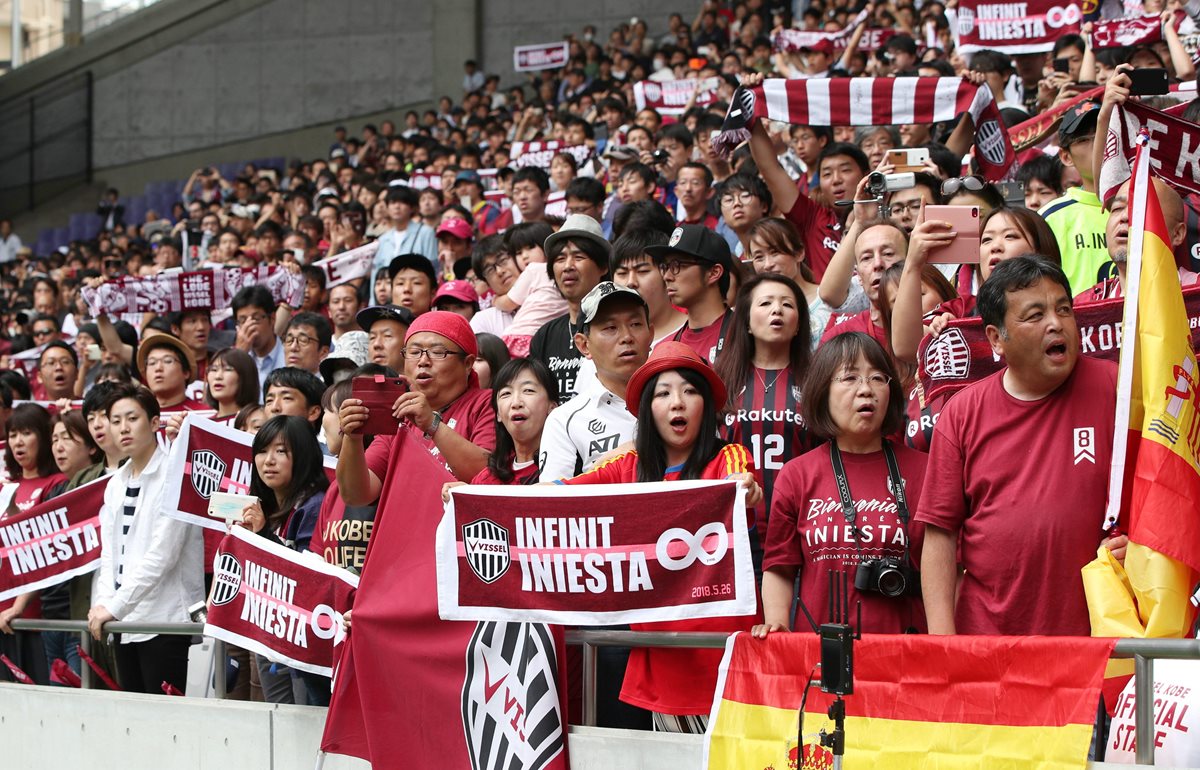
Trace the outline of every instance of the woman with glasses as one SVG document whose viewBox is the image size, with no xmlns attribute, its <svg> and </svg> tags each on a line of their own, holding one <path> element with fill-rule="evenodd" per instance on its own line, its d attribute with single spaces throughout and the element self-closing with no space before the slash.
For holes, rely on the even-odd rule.
<svg viewBox="0 0 1200 770">
<path fill-rule="evenodd" d="M 746 504 L 749 509 L 761 505 L 762 493 L 754 475 L 754 465 L 744 446 L 725 442 L 717 436 L 717 413 L 727 401 L 726 387 L 715 371 L 685 343 L 666 341 L 656 347 L 647 362 L 631 375 L 626 392 L 626 407 L 638 420 L 635 449 L 598 464 L 589 472 L 555 484 L 613 484 L 701 479 L 733 479 L 747 489 Z M 639 649 L 631 652 L 620 700 L 653 712 L 656 729 L 674 732 L 703 732 L 711 706 L 721 655 L 717 650 Z M 633 630 L 678 631 L 730 631 L 744 628 L 755 616 L 633 624 Z"/>
<path fill-rule="evenodd" d="M 829 622 L 833 608 L 828 605 L 830 583 L 846 583 L 850 607 L 862 603 L 861 631 L 873 633 L 902 633 L 925 628 L 913 552 L 918 550 L 922 532 L 910 519 L 917 509 L 925 472 L 926 456 L 887 440 L 903 426 L 904 397 L 891 360 L 880 344 L 862 332 L 837 335 L 817 350 L 805 381 L 803 412 L 810 433 L 828 442 L 786 464 L 776 481 L 766 545 L 762 591 L 764 622 L 751 630 L 756 637 L 765 638 L 769 633 Z M 791 615 L 795 597 L 803 614 L 799 620 Z M 799 593 L 794 589 L 799 574 Z"/>
</svg>

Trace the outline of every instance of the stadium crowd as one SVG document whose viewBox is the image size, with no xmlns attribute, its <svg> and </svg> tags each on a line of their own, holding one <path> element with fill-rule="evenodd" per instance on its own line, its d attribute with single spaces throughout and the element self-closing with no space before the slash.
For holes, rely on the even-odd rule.
<svg viewBox="0 0 1200 770">
<path fill-rule="evenodd" d="M 197 410 L 256 435 L 247 528 L 351 570 L 362 569 L 375 516 L 403 516 L 405 479 L 391 473 L 395 437 L 363 434 L 369 410 L 350 394 L 353 376 L 404 376 L 410 390 L 395 402 L 393 416 L 464 484 L 581 484 L 735 478 L 747 488 L 761 608 L 755 616 L 670 623 L 671 630 L 751 630 L 760 636 L 797 627 L 796 600 L 818 622 L 826 619 L 829 576 L 849 570 L 866 632 L 1088 635 L 1090 626 L 1079 571 L 1103 543 L 1120 558 L 1126 538 L 1102 532 L 1116 400 L 1116 365 L 1083 356 L 1073 306 L 1122 296 L 1130 228 L 1127 186 L 1106 209 L 1097 196 L 1096 125 L 1130 95 L 1128 65 L 1165 67 L 1177 81 L 1196 77 L 1172 20 L 1200 9 L 1146 0 L 1143 11 L 1164 14 L 1162 42 L 1093 52 L 1085 35 L 1063 35 L 1046 54 L 957 53 L 954 0 L 810 1 L 799 17 L 765 0 L 706 1 L 693 13 L 672 13 L 654 35 L 645 19 L 569 37 L 569 63 L 508 87 L 467 61 L 461 94 L 355 132 L 339 128 L 326 156 L 271 169 L 248 166 L 232 180 L 207 167 L 194 171 L 174 209 L 128 222 L 115 190 L 101 203 L 102 230 L 53 254 L 34 254 L 0 222 L 0 415 L 14 512 L 108 474 L 102 520 L 105 554 L 98 574 L 0 604 L 0 648 L 42 682 L 56 657 L 80 667 L 64 635 L 11 632 L 12 618 L 87 618 L 98 640 L 109 619 L 181 621 L 204 595 L 213 537 L 161 514 L 167 439 Z M 970 115 L 946 123 L 852 127 L 755 121 L 748 140 L 726 157 L 712 148 L 736 88 L 767 78 L 960 77 L 988 88 L 1011 126 L 1100 85 L 1104 96 L 1073 107 L 1043 145 L 1021 151 L 1007 183 L 972 175 Z M 713 698 L 719 652 L 653 650 L 604 658 L 604 686 L 622 693 L 602 705 L 602 725 L 701 730 Z M 83 287 L 217 266 L 274 267 L 304 276 L 303 302 L 291 308 L 261 285 L 242 287 L 229 307 L 118 318 L 88 308 Z M 916 372 L 919 343 L 955 318 L 978 316 L 1006 368 L 949 398 L 926 399 Z M 125 635 L 110 645 L 118 679 L 126 689 L 156 691 L 162 679 L 183 687 L 187 638 Z M 328 681 L 243 654 L 236 697 L 327 704 Z M 1196 208 L 1163 184 L 1158 191 L 1185 285 L 1195 282 Z M 956 248 L 956 224 L 925 214 L 933 206 L 977 207 L 979 250 L 943 265 L 938 251 Z M 635 83 L 693 83 L 689 103 L 674 110 L 636 109 Z M 336 284 L 317 262 L 377 242 L 367 276 Z M 788 28 L 839 33 L 790 52 L 773 47 L 772 33 Z M 553 142 L 544 165 L 520 161 L 530 143 Z M 875 51 L 859 47 L 867 30 L 889 31 Z M 320 472 L 322 455 L 337 456 L 336 483 Z M 1092 462 L 1079 462 L 1080 434 L 1092 441 Z M 1104 3 L 1105 17 L 1126 13 L 1119 3 Z"/>
</svg>

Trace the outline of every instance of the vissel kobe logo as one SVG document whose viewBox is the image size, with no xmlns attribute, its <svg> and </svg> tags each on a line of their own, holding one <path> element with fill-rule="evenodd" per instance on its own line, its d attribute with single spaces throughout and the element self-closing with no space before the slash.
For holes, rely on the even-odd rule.
<svg viewBox="0 0 1200 770">
<path fill-rule="evenodd" d="M 462 719 L 472 770 L 542 770 L 564 749 L 565 733 L 556 679 L 557 661 L 553 640 L 547 625 L 535 623 L 482 622 L 478 624 L 466 651 L 466 675 L 462 691 Z"/>
<path fill-rule="evenodd" d="M 962 331 L 956 328 L 947 328 L 929 344 L 925 356 L 925 367 L 928 374 L 934 379 L 960 379 L 969 375 L 971 355 L 968 343 Z"/>
<path fill-rule="evenodd" d="M 212 604 L 218 606 L 227 604 L 235 599 L 240 589 L 242 574 L 242 565 L 234 554 L 222 552 L 216 557 L 212 589 Z"/>
<path fill-rule="evenodd" d="M 480 519 L 463 526 L 463 541 L 467 563 L 479 579 L 486 583 L 493 583 L 506 573 L 510 565 L 509 536 L 506 529 L 489 520 Z"/>
<path fill-rule="evenodd" d="M 1006 142 L 1008 141 L 1007 135 L 996 120 L 984 120 L 978 128 L 979 145 L 986 159 L 993 165 L 1003 164 L 1007 154 Z"/>
<path fill-rule="evenodd" d="M 196 492 L 204 499 L 209 499 L 214 491 L 218 491 L 226 469 L 226 463 L 214 452 L 210 450 L 198 450 L 191 455 L 191 481 Z"/>
</svg>

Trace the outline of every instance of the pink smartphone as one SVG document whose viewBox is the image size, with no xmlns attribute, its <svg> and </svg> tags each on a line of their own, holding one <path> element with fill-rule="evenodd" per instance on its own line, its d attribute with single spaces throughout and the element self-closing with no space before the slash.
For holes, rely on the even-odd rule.
<svg viewBox="0 0 1200 770">
<path fill-rule="evenodd" d="M 932 252 L 928 262 L 936 264 L 976 264 L 980 262 L 980 243 L 981 223 L 980 208 L 976 206 L 928 205 L 925 209 L 925 221 L 937 220 L 949 222 L 957 235 L 950 244 Z"/>
</svg>

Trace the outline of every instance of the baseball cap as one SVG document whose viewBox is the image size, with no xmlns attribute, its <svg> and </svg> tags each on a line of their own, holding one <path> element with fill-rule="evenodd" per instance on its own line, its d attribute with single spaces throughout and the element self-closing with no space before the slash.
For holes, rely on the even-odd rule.
<svg viewBox="0 0 1200 770">
<path fill-rule="evenodd" d="M 389 276 L 394 279 L 399 272 L 406 269 L 412 269 L 425 274 L 430 280 L 431 287 L 437 285 L 437 275 L 431 261 L 422 254 L 411 253 L 398 255 L 389 264 Z"/>
<path fill-rule="evenodd" d="M 451 218 L 444 218 L 436 229 L 435 236 L 439 238 L 446 234 L 462 240 L 469 241 L 473 239 L 473 230 L 470 224 L 461 218 L 453 217 Z"/>
<path fill-rule="evenodd" d="M 411 325 L 415 319 L 414 314 L 407 308 L 390 304 L 365 308 L 356 314 L 356 320 L 361 329 L 368 332 L 373 324 L 380 320 L 391 320 L 399 322 L 407 327 Z"/>
<path fill-rule="evenodd" d="M 800 52 L 812 52 L 821 53 L 832 56 L 834 52 L 834 47 L 832 41 L 826 38 L 822 38 L 809 45 L 801 47 Z"/>
<path fill-rule="evenodd" d="M 1065 147 L 1079 139 L 1095 133 L 1100 106 L 1098 102 L 1090 99 L 1081 102 L 1067 111 L 1063 116 L 1059 131 L 1059 144 Z"/>
<path fill-rule="evenodd" d="M 440 299 L 449 298 L 469 303 L 478 303 L 478 295 L 471 283 L 465 280 L 452 280 L 444 283 L 439 287 L 431 304 L 436 307 Z"/>
<path fill-rule="evenodd" d="M 702 225 L 683 224 L 675 228 L 670 237 L 667 244 L 647 247 L 646 252 L 657 262 L 677 253 L 686 255 L 698 260 L 723 266 L 728 272 L 732 272 L 735 267 L 728 244 L 723 237 Z"/>
<path fill-rule="evenodd" d="M 368 359 L 369 336 L 367 332 L 361 331 L 350 331 L 342 334 L 334 348 L 325 359 L 320 362 L 319 367 L 320 372 L 327 385 L 331 385 L 340 379 L 337 375 L 341 372 L 348 372 L 366 363 Z"/>
<path fill-rule="evenodd" d="M 627 145 L 610 145 L 604 152 L 602 157 L 606 159 L 624 160 L 625 161 L 638 159 L 639 155 L 638 151 L 634 147 Z"/>
<path fill-rule="evenodd" d="M 631 288 L 620 286 L 611 281 L 603 281 L 586 294 L 580 304 L 580 317 L 579 326 L 585 327 L 594 320 L 603 303 L 614 298 L 634 298 L 645 307 L 646 303 L 639 293 Z"/>
<path fill-rule="evenodd" d="M 472 183 L 482 186 L 481 177 L 477 171 L 469 169 L 465 169 L 458 172 L 455 179 L 455 185 L 465 182 Z"/>
<path fill-rule="evenodd" d="M 544 243 L 544 252 L 549 256 L 555 245 L 560 241 L 579 238 L 590 240 L 600 246 L 611 260 L 611 244 L 604 236 L 600 224 L 591 216 L 584 214 L 572 214 L 567 217 L 562 226 L 558 231 L 548 236 Z"/>
</svg>

